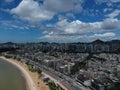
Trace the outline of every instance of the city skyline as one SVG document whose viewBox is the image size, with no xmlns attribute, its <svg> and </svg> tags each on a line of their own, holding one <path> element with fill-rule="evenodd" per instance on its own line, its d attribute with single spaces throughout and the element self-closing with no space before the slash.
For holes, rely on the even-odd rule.
<svg viewBox="0 0 120 90">
<path fill-rule="evenodd" d="M 15 42 L 40 42 L 44 41 L 51 42 L 88 42 L 93 41 L 97 39 L 100 39 L 105 41 L 115 39 L 120 39 L 120 10 L 119 11 L 120 5 L 120 0 L 69 0 L 1 0 L 0 3 L 0 42 L 6 42 L 10 41 Z"/>
</svg>

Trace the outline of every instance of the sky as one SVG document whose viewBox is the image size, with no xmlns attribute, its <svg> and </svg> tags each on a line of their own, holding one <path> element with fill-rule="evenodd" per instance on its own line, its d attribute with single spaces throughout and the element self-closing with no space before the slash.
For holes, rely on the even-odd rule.
<svg viewBox="0 0 120 90">
<path fill-rule="evenodd" d="M 112 40 L 120 39 L 120 0 L 0 0 L 0 42 L 52 42 L 58 42 L 62 43 L 71 42 L 89 42 L 93 41 L 97 39 L 100 39 L 105 41 Z"/>
</svg>

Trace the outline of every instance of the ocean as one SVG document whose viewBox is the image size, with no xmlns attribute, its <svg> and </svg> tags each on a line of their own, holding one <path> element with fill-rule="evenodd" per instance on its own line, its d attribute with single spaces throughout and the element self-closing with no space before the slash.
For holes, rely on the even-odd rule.
<svg viewBox="0 0 120 90">
<path fill-rule="evenodd" d="M 10 63 L 4 60 L 0 59 L 0 90 L 26 90 L 25 80 L 20 70 L 16 67 Z"/>
</svg>

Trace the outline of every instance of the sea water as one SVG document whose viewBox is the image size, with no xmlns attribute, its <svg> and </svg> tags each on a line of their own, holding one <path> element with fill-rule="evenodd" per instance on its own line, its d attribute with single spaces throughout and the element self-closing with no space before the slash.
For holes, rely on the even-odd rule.
<svg viewBox="0 0 120 90">
<path fill-rule="evenodd" d="M 23 76 L 23 75 L 19 69 L 10 63 L 4 60 L 0 59 L 0 90 L 26 90 L 25 80 Z"/>
</svg>

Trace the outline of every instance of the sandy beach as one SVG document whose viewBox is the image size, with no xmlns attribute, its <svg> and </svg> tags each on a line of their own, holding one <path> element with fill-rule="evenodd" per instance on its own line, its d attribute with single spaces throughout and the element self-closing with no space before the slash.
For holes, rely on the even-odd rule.
<svg viewBox="0 0 120 90">
<path fill-rule="evenodd" d="M 39 79 L 39 76 L 37 72 L 34 73 L 29 71 L 27 65 L 26 65 L 22 63 L 17 61 L 18 60 L 8 59 L 2 56 L 0 56 L 0 58 L 9 62 L 14 65 L 22 71 L 20 72 L 22 72 L 25 79 L 26 80 L 27 90 L 49 90 L 49 88 L 43 81 Z"/>
</svg>

